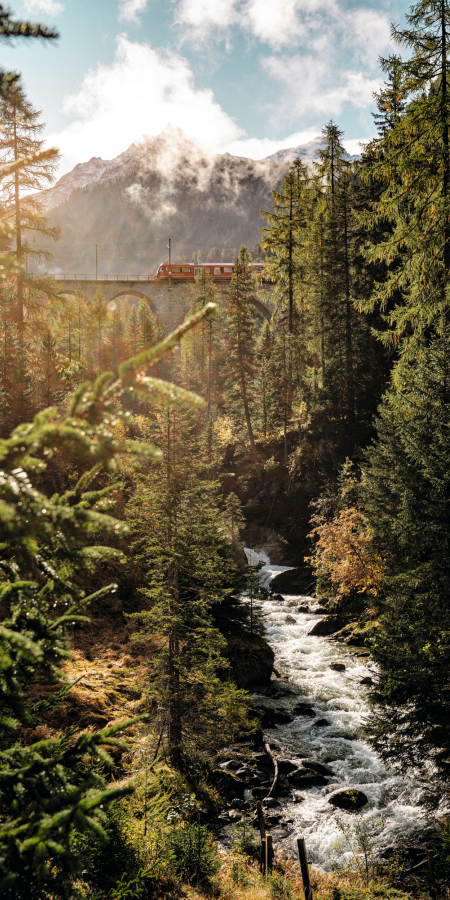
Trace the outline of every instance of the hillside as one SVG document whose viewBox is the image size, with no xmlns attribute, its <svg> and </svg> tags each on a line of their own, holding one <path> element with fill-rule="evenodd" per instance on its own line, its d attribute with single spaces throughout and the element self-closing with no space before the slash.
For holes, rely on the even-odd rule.
<svg viewBox="0 0 450 900">
<path fill-rule="evenodd" d="M 169 125 L 158 137 L 144 138 L 113 160 L 107 161 L 95 157 L 61 178 L 54 187 L 38 195 L 46 209 L 50 223 L 61 227 L 61 239 L 56 246 L 51 246 L 54 257 L 53 271 L 78 274 L 95 272 L 95 244 L 98 248 L 98 275 L 113 274 L 144 275 L 152 271 L 167 254 L 167 240 L 172 238 L 173 258 L 191 258 L 199 253 L 203 256 L 216 247 L 219 255 L 225 250 L 229 251 L 227 257 L 244 243 L 252 249 L 259 242 L 261 221 L 259 209 L 271 207 L 271 191 L 279 186 L 287 166 L 271 160 L 259 161 L 223 154 L 211 154 L 180 130 Z"/>
</svg>

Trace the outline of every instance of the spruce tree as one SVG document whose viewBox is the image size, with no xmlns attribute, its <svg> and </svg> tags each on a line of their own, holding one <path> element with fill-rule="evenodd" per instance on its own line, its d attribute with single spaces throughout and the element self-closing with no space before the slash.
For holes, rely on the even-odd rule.
<svg viewBox="0 0 450 900">
<path fill-rule="evenodd" d="M 225 640 L 213 623 L 213 606 L 225 605 L 238 577 L 232 546 L 224 533 L 223 522 L 217 502 L 218 484 L 200 481 L 195 472 L 196 452 L 191 423 L 186 415 L 169 407 L 160 417 L 164 467 L 153 475 L 138 474 L 135 489 L 128 505 L 127 518 L 132 531 L 133 558 L 143 572 L 146 586 L 142 591 L 148 608 L 134 615 L 143 623 L 137 638 L 149 635 L 162 641 L 162 649 L 158 655 L 155 685 L 163 747 L 167 748 L 172 765 L 185 769 L 200 751 L 208 756 L 213 749 L 232 737 L 243 714 L 243 695 L 230 683 L 222 683 L 218 674 L 227 668 Z"/>
<path fill-rule="evenodd" d="M 0 598 L 4 615 L 0 629 L 0 699 L 2 739 L 0 754 L 0 891 L 7 900 L 38 900 L 73 897 L 73 875 L 79 865 L 73 845 L 74 832 L 85 831 L 102 836 L 105 817 L 102 807 L 125 793 L 122 787 L 106 788 L 99 769 L 112 763 L 106 747 L 117 745 L 117 734 L 127 723 L 95 733 L 69 734 L 28 745 L 18 742 L 19 727 L 36 723 L 37 712 L 27 708 L 26 686 L 42 679 L 55 683 L 55 696 L 64 684 L 61 666 L 70 653 L 68 630 L 74 623 L 87 621 L 90 604 L 116 588 L 111 584 L 88 596 L 83 586 L 84 578 L 99 562 L 120 556 L 116 550 L 95 543 L 97 535 L 124 535 L 127 526 L 111 516 L 112 495 L 117 485 L 98 482 L 101 471 L 114 472 L 125 455 L 156 457 L 153 446 L 117 438 L 117 425 L 130 420 L 122 401 L 131 388 L 149 401 L 156 398 L 198 406 L 203 401 L 173 385 L 142 375 L 143 368 L 157 363 L 199 318 L 182 326 L 164 342 L 122 364 L 116 379 L 110 372 L 77 388 L 69 412 L 60 418 L 55 407 L 39 413 L 32 422 L 19 426 L 10 438 L 0 441 L 1 472 L 0 477 Z M 39 488 L 50 460 L 54 467 L 60 454 L 77 458 L 80 476 L 72 488 L 59 494 Z"/>
<path fill-rule="evenodd" d="M 252 302 L 256 289 L 255 281 L 250 268 L 250 257 L 247 249 L 243 246 L 235 260 L 233 274 L 226 299 L 227 321 L 225 340 L 227 351 L 226 372 L 230 399 L 240 414 L 244 413 L 245 422 L 252 455 L 256 462 L 257 452 L 252 422 L 249 386 L 254 373 L 255 357 L 255 326 Z"/>
<path fill-rule="evenodd" d="M 382 239 L 377 239 L 368 250 L 368 258 L 385 265 L 386 273 L 373 295 L 362 306 L 369 311 L 378 304 L 389 326 L 383 336 L 385 342 L 413 355 L 422 342 L 435 333 L 442 333 L 448 322 L 448 285 L 450 265 L 449 152 L 448 46 L 450 10 L 446 0 L 423 0 L 409 9 L 406 28 L 391 28 L 394 40 L 408 51 L 407 58 L 395 57 L 383 61 L 384 70 L 392 73 L 393 83 L 385 101 L 392 106 L 395 97 L 402 98 L 375 145 L 376 152 L 369 176 L 383 185 L 383 191 L 366 213 L 365 222 L 368 232 L 381 222 L 388 226 Z"/>
</svg>

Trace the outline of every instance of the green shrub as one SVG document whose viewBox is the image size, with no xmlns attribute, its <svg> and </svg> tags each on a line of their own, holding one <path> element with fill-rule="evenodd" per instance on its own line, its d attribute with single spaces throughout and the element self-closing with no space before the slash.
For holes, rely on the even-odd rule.
<svg viewBox="0 0 450 900">
<path fill-rule="evenodd" d="M 172 855 L 172 866 L 175 874 L 179 876 L 183 881 L 190 881 L 199 884 L 208 884 L 217 873 L 220 867 L 217 850 L 217 846 L 206 826 L 187 823 L 183 826 L 175 827 L 170 834 L 168 841 L 168 848 Z"/>
<path fill-rule="evenodd" d="M 129 878 L 133 877 L 139 870 L 139 863 L 136 852 L 126 836 L 126 829 L 127 825 L 125 811 L 120 803 L 114 803 L 107 809 L 103 827 L 107 841 L 89 831 L 76 835 L 73 842 L 77 855 L 81 858 L 84 878 L 87 882 L 106 891 L 116 887 L 123 877 L 123 873 L 127 872 Z"/>
<path fill-rule="evenodd" d="M 233 826 L 232 833 L 232 845 L 233 849 L 250 856 L 254 856 L 259 852 L 260 842 L 251 820 L 248 816 L 244 815 L 240 821 Z"/>
<path fill-rule="evenodd" d="M 233 883 L 238 886 L 247 887 L 250 882 L 247 872 L 241 860 L 238 858 L 233 860 L 230 873 L 230 877 Z"/>
<path fill-rule="evenodd" d="M 268 882 L 270 893 L 272 900 L 294 900 L 293 889 L 292 883 L 284 876 L 276 872 L 272 872 L 268 878 Z"/>
</svg>

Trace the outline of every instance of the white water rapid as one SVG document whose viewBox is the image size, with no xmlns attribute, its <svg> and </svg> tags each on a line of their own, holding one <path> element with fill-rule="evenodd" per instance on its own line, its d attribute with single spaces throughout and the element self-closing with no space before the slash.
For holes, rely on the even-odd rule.
<svg viewBox="0 0 450 900">
<path fill-rule="evenodd" d="M 311 703 L 316 713 L 315 718 L 299 715 L 293 722 L 265 730 L 265 734 L 279 756 L 296 759 L 306 758 L 327 764 L 335 774 L 327 786 L 301 790 L 304 800 L 299 803 L 281 799 L 285 817 L 292 820 L 290 835 L 281 829 L 278 838 L 287 848 L 294 849 L 296 836 L 305 836 L 310 861 L 326 870 L 351 851 L 342 845 L 342 835 L 327 797 L 338 788 L 357 788 L 367 795 L 369 802 L 358 817 L 377 817 L 370 828 L 380 849 L 413 842 L 429 824 L 418 804 L 427 786 L 411 777 L 404 777 L 386 767 L 364 740 L 361 730 L 367 711 L 367 688 L 360 682 L 372 674 L 370 658 L 357 648 L 350 648 L 322 637 L 308 635 L 308 631 L 321 616 L 296 612 L 300 602 L 314 604 L 309 597 L 284 595 L 284 603 L 267 600 L 259 601 L 266 629 L 266 637 L 275 654 L 275 667 L 282 678 L 272 683 L 283 690 L 280 697 L 274 698 L 269 694 L 253 694 L 258 704 L 291 712 L 296 703 L 303 700 Z M 265 562 L 259 574 L 263 585 L 268 588 L 272 577 L 288 568 L 272 565 L 264 554 L 245 549 L 250 563 Z M 343 663 L 346 671 L 336 671 L 329 667 L 333 663 Z M 340 812 L 341 819 L 349 822 L 354 818 L 353 814 Z M 295 618 L 295 624 L 286 622 L 287 615 Z M 328 724 L 318 726 L 319 719 L 325 719 Z"/>
</svg>

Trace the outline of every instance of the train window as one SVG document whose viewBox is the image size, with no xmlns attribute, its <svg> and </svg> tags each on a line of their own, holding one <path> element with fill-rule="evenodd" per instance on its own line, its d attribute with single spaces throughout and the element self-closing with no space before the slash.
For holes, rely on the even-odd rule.
<svg viewBox="0 0 450 900">
<path fill-rule="evenodd" d="M 196 277 L 201 276 L 201 267 L 195 267 L 194 270 L 194 276 Z"/>
<path fill-rule="evenodd" d="M 184 266 L 186 267 L 182 267 L 182 272 L 185 273 L 190 273 L 191 271 L 191 267 L 189 266 Z"/>
<path fill-rule="evenodd" d="M 262 271 L 262 267 L 258 266 L 256 266 L 255 268 L 254 266 L 254 271 L 257 272 L 257 273 Z"/>
<path fill-rule="evenodd" d="M 221 274 L 220 267 L 214 267 L 214 275 L 219 275 Z"/>
<path fill-rule="evenodd" d="M 231 266 L 227 267 L 223 267 L 223 272 L 226 273 L 232 273 L 233 269 L 233 267 Z"/>
<path fill-rule="evenodd" d="M 172 273 L 181 273 L 182 270 L 181 267 L 177 267 L 173 266 L 171 268 Z"/>
</svg>

